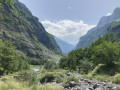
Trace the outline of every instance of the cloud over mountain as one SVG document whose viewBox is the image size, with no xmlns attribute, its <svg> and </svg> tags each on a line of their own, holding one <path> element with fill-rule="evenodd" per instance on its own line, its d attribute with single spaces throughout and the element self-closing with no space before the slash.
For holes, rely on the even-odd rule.
<svg viewBox="0 0 120 90">
<path fill-rule="evenodd" d="M 47 20 L 43 21 L 42 22 L 42 23 L 46 29 L 46 31 L 54 35 L 67 42 L 72 44 L 76 44 L 79 40 L 79 38 L 87 33 L 87 31 L 96 26 L 94 25 L 90 25 L 86 24 L 82 21 L 81 20 L 77 22 L 78 21 L 66 20 L 62 20 L 54 22 Z"/>
</svg>

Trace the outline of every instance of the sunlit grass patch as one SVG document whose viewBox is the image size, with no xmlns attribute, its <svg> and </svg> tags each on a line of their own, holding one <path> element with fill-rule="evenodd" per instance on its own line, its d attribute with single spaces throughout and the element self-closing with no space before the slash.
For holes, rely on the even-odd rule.
<svg viewBox="0 0 120 90">
<path fill-rule="evenodd" d="M 1 78 L 0 85 L 0 90 L 30 90 L 30 87 L 29 89 L 25 83 L 23 83 L 19 82 L 8 76 L 4 76 Z"/>
<path fill-rule="evenodd" d="M 113 77 L 112 82 L 118 84 L 120 83 L 120 73 L 118 74 L 117 74 Z"/>
<path fill-rule="evenodd" d="M 42 85 L 38 86 L 35 86 L 31 89 L 34 90 L 63 90 L 65 89 L 61 86 L 56 85 L 47 83 L 47 84 Z"/>
</svg>

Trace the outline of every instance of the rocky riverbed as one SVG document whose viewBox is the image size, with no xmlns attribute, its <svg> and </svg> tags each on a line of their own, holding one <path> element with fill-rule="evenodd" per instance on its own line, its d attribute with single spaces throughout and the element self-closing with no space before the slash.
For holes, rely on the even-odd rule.
<svg viewBox="0 0 120 90">
<path fill-rule="evenodd" d="M 101 82 L 94 79 L 95 80 L 91 80 L 83 78 L 83 76 L 78 73 L 72 73 L 68 72 L 70 73 L 66 73 L 58 77 L 61 77 L 61 79 L 65 79 L 63 78 L 67 77 L 67 79 L 65 83 L 64 82 L 64 85 L 62 81 L 58 82 L 56 82 L 55 78 L 58 76 L 53 76 L 49 77 L 51 76 L 47 77 L 47 76 L 41 79 L 40 83 L 39 81 L 40 85 L 46 83 L 51 83 L 55 85 L 58 85 L 62 87 L 66 90 L 120 90 L 120 84 L 113 84 L 112 82 L 108 81 Z M 75 80 L 70 79 L 71 77 L 72 76 L 76 77 L 80 80 L 77 80 L 78 82 L 73 81 Z M 33 68 L 33 71 L 37 72 L 40 68 Z"/>
<path fill-rule="evenodd" d="M 67 73 L 61 76 L 62 78 L 67 77 L 68 77 L 65 83 L 63 85 L 63 82 L 58 82 L 60 83 L 55 82 L 55 78 L 58 76 L 50 77 L 48 77 L 48 80 L 47 77 L 43 78 L 44 79 L 49 81 L 46 82 L 50 83 L 53 83 L 55 85 L 59 85 L 63 87 L 64 87 L 65 90 L 120 90 L 120 84 L 114 84 L 109 81 L 101 82 L 100 82 L 96 80 L 91 80 L 83 78 L 83 76 L 77 73 L 78 74 L 74 73 Z M 73 81 L 75 80 L 70 79 L 71 75 L 73 75 L 80 78 L 77 78 L 80 80 L 77 80 L 78 82 Z M 43 80 L 42 83 L 43 85 Z"/>
<path fill-rule="evenodd" d="M 80 79 L 78 83 L 77 83 L 73 81 L 68 82 L 70 83 L 66 82 L 66 84 L 64 86 L 65 90 L 120 90 L 120 84 L 114 84 L 111 82 L 110 81 L 100 82 L 96 80 L 91 80 L 83 78 L 83 77 L 84 76 L 80 75 Z M 78 76 L 80 74 L 74 74 L 74 75 Z M 71 75 L 72 75 L 72 74 L 68 74 Z"/>
<path fill-rule="evenodd" d="M 114 84 L 113 84 L 110 82 L 99 82 L 95 80 L 82 79 L 80 83 L 76 83 L 72 81 L 64 86 L 65 89 L 68 90 L 120 90 L 120 85 Z"/>
</svg>

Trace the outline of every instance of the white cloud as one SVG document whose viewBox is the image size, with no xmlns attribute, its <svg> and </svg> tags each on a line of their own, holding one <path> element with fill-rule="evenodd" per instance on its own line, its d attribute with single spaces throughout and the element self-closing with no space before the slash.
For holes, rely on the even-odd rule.
<svg viewBox="0 0 120 90">
<path fill-rule="evenodd" d="M 76 44 L 79 40 L 80 37 L 86 34 L 88 30 L 96 26 L 94 25 L 90 25 L 86 24 L 82 21 L 77 22 L 75 21 L 67 20 L 63 20 L 55 22 L 50 22 L 52 21 L 44 20 L 46 21 L 42 21 L 42 23 L 46 29 L 47 32 L 51 33 L 51 34 L 56 36 L 65 41 L 72 44 Z"/>
<path fill-rule="evenodd" d="M 107 13 L 106 16 L 111 16 L 111 13 Z"/>
</svg>

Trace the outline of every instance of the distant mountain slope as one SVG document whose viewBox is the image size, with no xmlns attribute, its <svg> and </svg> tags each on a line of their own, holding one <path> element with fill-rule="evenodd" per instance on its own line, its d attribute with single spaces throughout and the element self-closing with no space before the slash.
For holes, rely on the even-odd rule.
<svg viewBox="0 0 120 90">
<path fill-rule="evenodd" d="M 53 36 L 45 31 L 44 27 L 43 26 L 38 20 L 39 19 L 32 15 L 32 14 L 25 5 L 17 1 L 16 2 L 16 3 L 12 5 L 8 3 L 5 3 L 6 0 L 2 0 L 4 1 L 0 1 L 0 3 L 3 3 L 0 6 L 0 35 L 2 38 L 11 40 L 17 48 L 18 49 L 24 52 L 27 56 L 32 57 L 42 58 L 47 57 L 45 56 L 50 54 L 48 53 L 53 53 L 60 54 L 62 53 L 60 49 Z"/>
<path fill-rule="evenodd" d="M 71 51 L 71 50 L 75 48 L 75 46 L 64 41 L 55 36 L 54 37 L 56 41 L 60 47 L 62 51 L 62 52 L 67 53 Z"/>
<path fill-rule="evenodd" d="M 100 36 L 101 36 L 108 32 L 107 30 L 110 25 L 120 23 L 120 19 L 119 21 L 120 17 L 120 8 L 116 8 L 111 16 L 105 16 L 101 18 L 98 24 L 95 28 L 93 28 L 87 32 L 87 34 L 81 37 L 76 47 L 76 49 L 80 48 L 83 47 L 81 48 L 87 47 Z"/>
<path fill-rule="evenodd" d="M 113 32 L 115 35 L 118 41 L 120 41 L 120 23 L 118 24 L 114 24 L 110 26 L 109 25 L 108 32 Z"/>
</svg>

